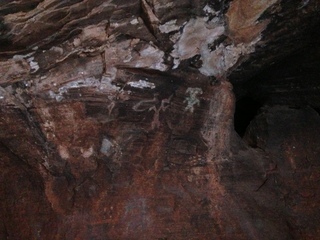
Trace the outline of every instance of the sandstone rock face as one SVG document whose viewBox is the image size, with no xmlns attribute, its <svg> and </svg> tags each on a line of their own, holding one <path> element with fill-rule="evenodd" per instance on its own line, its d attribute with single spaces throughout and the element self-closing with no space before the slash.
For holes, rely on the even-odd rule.
<svg viewBox="0 0 320 240">
<path fill-rule="evenodd" d="M 244 0 L 222 1 L 179 1 L 167 0 L 97 1 L 89 0 L 79 1 L 35 0 L 31 1 L 1 1 L 0 6 L 0 199 L 0 239 L 7 239 L 209 239 L 317 239 L 320 233 L 317 221 L 320 217 L 320 191 L 318 186 L 320 178 L 319 147 L 320 117 L 314 109 L 320 109 L 317 78 L 312 78 L 312 85 L 301 100 L 300 88 L 284 88 L 298 97 L 286 98 L 278 90 L 287 77 L 277 73 L 264 76 L 259 86 L 260 75 L 253 76 L 263 68 L 318 40 L 313 30 L 319 23 L 319 1 L 256 1 Z M 247 94 L 265 105 L 249 125 L 242 140 L 234 128 L 234 114 L 238 99 Z M 311 60 L 319 61 L 319 50 L 312 51 Z M 312 77 L 318 73 L 315 63 Z M 278 76 L 282 77 L 278 82 L 272 79 Z M 302 79 L 293 78 L 295 84 Z"/>
</svg>

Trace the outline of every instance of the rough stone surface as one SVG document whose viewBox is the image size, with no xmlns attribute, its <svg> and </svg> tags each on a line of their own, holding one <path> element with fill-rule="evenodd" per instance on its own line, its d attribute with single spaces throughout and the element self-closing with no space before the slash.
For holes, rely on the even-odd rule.
<svg viewBox="0 0 320 240">
<path fill-rule="evenodd" d="M 319 34 L 314 30 L 319 24 L 320 1 L 253 1 L 249 0 L 201 1 L 146 0 L 120 1 L 82 1 L 35 0 L 31 1 L 0 1 L 0 239 L 159 239 L 317 239 L 320 233 L 317 223 L 320 218 L 320 198 L 319 123 L 320 96 L 318 92 Z M 249 96 L 264 105 L 259 114 L 251 121 L 242 140 L 234 128 L 234 114 L 237 103 L 243 96 Z M 279 62 L 292 54 L 296 54 L 287 65 Z"/>
</svg>

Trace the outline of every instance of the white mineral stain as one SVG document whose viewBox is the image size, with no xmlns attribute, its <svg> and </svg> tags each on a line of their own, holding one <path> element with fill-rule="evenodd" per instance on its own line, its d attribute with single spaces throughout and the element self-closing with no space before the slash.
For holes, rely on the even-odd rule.
<svg viewBox="0 0 320 240">
<path fill-rule="evenodd" d="M 213 9 L 207 4 L 203 9 L 203 11 L 207 14 L 216 15 L 220 12 L 217 12 Z"/>
<path fill-rule="evenodd" d="M 27 59 L 27 61 L 29 64 L 32 71 L 32 73 L 34 73 L 38 71 L 40 67 L 39 66 L 37 62 L 35 60 L 34 62 L 34 57 L 31 57 Z"/>
<path fill-rule="evenodd" d="M 73 45 L 76 47 L 80 46 L 81 42 L 80 38 L 75 38 L 73 41 Z"/>
<path fill-rule="evenodd" d="M 20 55 L 18 54 L 13 56 L 13 58 L 14 60 L 18 60 L 25 59 L 33 55 L 35 52 L 31 52 L 29 53 L 24 55 Z"/>
<path fill-rule="evenodd" d="M 167 66 L 163 63 L 164 59 L 164 52 L 155 47 L 151 45 L 147 45 L 145 48 L 140 51 L 140 57 L 136 59 L 135 63 L 135 67 L 140 68 L 146 68 L 156 69 L 161 71 L 165 71 L 167 68 Z"/>
<path fill-rule="evenodd" d="M 186 24 L 180 37 L 177 34 L 178 39 L 174 45 L 174 50 L 170 53 L 173 58 L 173 69 L 177 68 L 182 60 L 188 59 L 193 57 L 196 55 L 200 55 L 203 63 L 202 67 L 198 70 L 204 75 L 209 76 L 224 77 L 229 69 L 237 64 L 241 56 L 249 55 L 251 53 L 255 51 L 255 47 L 262 37 L 260 36 L 248 43 L 233 43 L 229 45 L 222 43 L 212 49 L 212 44 L 221 36 L 225 33 L 224 23 L 217 17 L 216 17 L 209 21 L 208 17 L 191 18 L 187 24 Z M 217 14 L 207 5 L 203 10 L 208 13 L 213 14 Z"/>
<path fill-rule="evenodd" d="M 146 80 L 140 80 L 138 81 L 132 81 L 127 83 L 129 86 L 137 88 L 141 88 L 142 89 L 147 88 L 154 89 L 155 87 L 154 83 L 145 81 Z"/>
<path fill-rule="evenodd" d="M 93 147 L 90 147 L 90 148 L 86 150 L 82 150 L 82 156 L 85 158 L 89 158 L 91 155 L 92 157 L 92 155 L 94 151 L 93 152 Z"/>
<path fill-rule="evenodd" d="M 203 63 L 202 67 L 199 70 L 201 73 L 207 76 L 214 76 L 218 77 L 222 76 L 232 67 L 236 64 L 241 56 L 247 55 L 255 51 L 255 45 L 260 39 L 260 37 L 248 44 L 242 43 L 236 45 L 232 44 L 227 46 L 220 44 L 213 52 L 209 51 L 208 47 L 203 46 L 200 51 Z"/>
<path fill-rule="evenodd" d="M 132 20 L 131 19 L 130 24 L 135 25 L 139 23 L 138 19 L 136 18 Z"/>
<path fill-rule="evenodd" d="M 54 46 L 50 48 L 51 49 L 49 50 L 59 53 L 61 56 L 64 52 L 63 48 L 55 46 Z"/>
<path fill-rule="evenodd" d="M 122 65 L 139 68 L 143 68 L 154 69 L 162 71 L 166 71 L 168 67 L 164 63 L 164 52 L 162 51 L 151 43 L 141 43 L 139 39 L 132 39 L 130 40 L 125 40 L 118 43 L 112 43 L 109 47 L 105 49 L 105 56 L 109 56 L 105 59 L 108 72 L 110 69 L 115 68 L 114 66 L 118 65 Z M 138 46 L 141 50 L 138 52 L 134 49 L 138 44 L 143 46 Z"/>
<path fill-rule="evenodd" d="M 48 91 L 49 96 L 59 102 L 64 99 L 63 95 L 68 93 L 69 89 L 80 88 L 86 87 L 95 88 L 100 91 L 105 93 L 108 94 L 108 98 L 111 98 L 121 90 L 121 88 L 116 86 L 112 83 L 112 81 L 115 77 L 114 69 L 110 69 L 110 75 L 102 76 L 101 79 L 95 78 L 96 77 L 91 77 L 83 79 L 79 79 L 65 84 L 60 87 L 57 92 L 51 91 L 53 90 Z"/>
<path fill-rule="evenodd" d="M 171 54 L 175 59 L 175 68 L 177 67 L 180 61 L 190 58 L 198 54 L 200 54 L 200 50 L 205 47 L 206 47 L 220 36 L 224 33 L 225 29 L 224 26 L 218 23 L 219 22 L 217 18 L 215 18 L 210 21 L 209 22 L 207 17 L 203 18 L 199 18 L 190 19 L 188 23 L 185 26 L 182 35 L 174 46 L 174 49 Z"/>
<path fill-rule="evenodd" d="M 31 56 L 36 52 L 30 52 L 30 53 L 23 55 L 14 55 L 12 59 L 15 60 L 21 60 L 25 59 L 28 63 L 32 71 L 31 73 L 34 73 L 38 71 L 39 69 L 39 64 L 35 61 L 34 60 L 34 56 Z"/>
<path fill-rule="evenodd" d="M 168 33 L 179 30 L 180 28 L 181 27 L 176 25 L 177 20 L 176 19 L 168 21 L 164 24 L 160 25 L 159 28 L 160 32 L 164 33 Z"/>
<path fill-rule="evenodd" d="M 100 151 L 103 155 L 108 156 L 110 156 L 112 153 L 113 143 L 109 140 L 106 138 L 104 138 L 101 145 Z"/>
<path fill-rule="evenodd" d="M 66 159 L 68 159 L 70 156 L 68 150 L 65 146 L 60 145 L 58 148 L 59 154 L 61 157 L 61 158 Z"/>
</svg>

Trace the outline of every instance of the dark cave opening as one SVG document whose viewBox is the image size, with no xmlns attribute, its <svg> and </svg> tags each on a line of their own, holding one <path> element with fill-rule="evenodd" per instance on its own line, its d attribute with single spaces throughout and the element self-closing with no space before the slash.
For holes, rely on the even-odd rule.
<svg viewBox="0 0 320 240">
<path fill-rule="evenodd" d="M 234 117 L 234 127 L 236 132 L 238 133 L 240 137 L 243 137 L 246 131 L 246 130 L 250 123 L 258 113 L 260 108 L 262 107 L 262 104 L 249 96 L 244 96 L 236 102 L 236 105 Z"/>
<path fill-rule="evenodd" d="M 320 116 L 320 108 L 314 107 L 311 107 L 317 112 Z"/>
</svg>

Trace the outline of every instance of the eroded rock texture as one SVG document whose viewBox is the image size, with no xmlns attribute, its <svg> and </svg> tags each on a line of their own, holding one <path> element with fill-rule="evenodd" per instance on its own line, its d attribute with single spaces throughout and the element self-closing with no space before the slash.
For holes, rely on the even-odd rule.
<svg viewBox="0 0 320 240">
<path fill-rule="evenodd" d="M 318 91 L 319 35 L 315 30 L 319 25 L 320 1 L 254 1 L 250 0 L 212 1 L 135 0 L 129 1 L 78 1 L 0 1 L 0 166 L 1 172 L 0 239 L 7 239 L 266 239 L 316 239 L 320 236 L 319 219 L 320 196 L 319 183 L 320 177 L 319 146 L 320 117 L 318 113 L 320 98 Z M 253 99 L 262 107 L 241 138 L 234 127 L 234 114 L 237 103 L 244 97 Z M 306 74 L 311 72 L 306 84 L 301 83 L 303 76 L 297 76 L 297 66 Z M 290 67 L 280 62 L 287 56 L 292 60 Z"/>
</svg>

